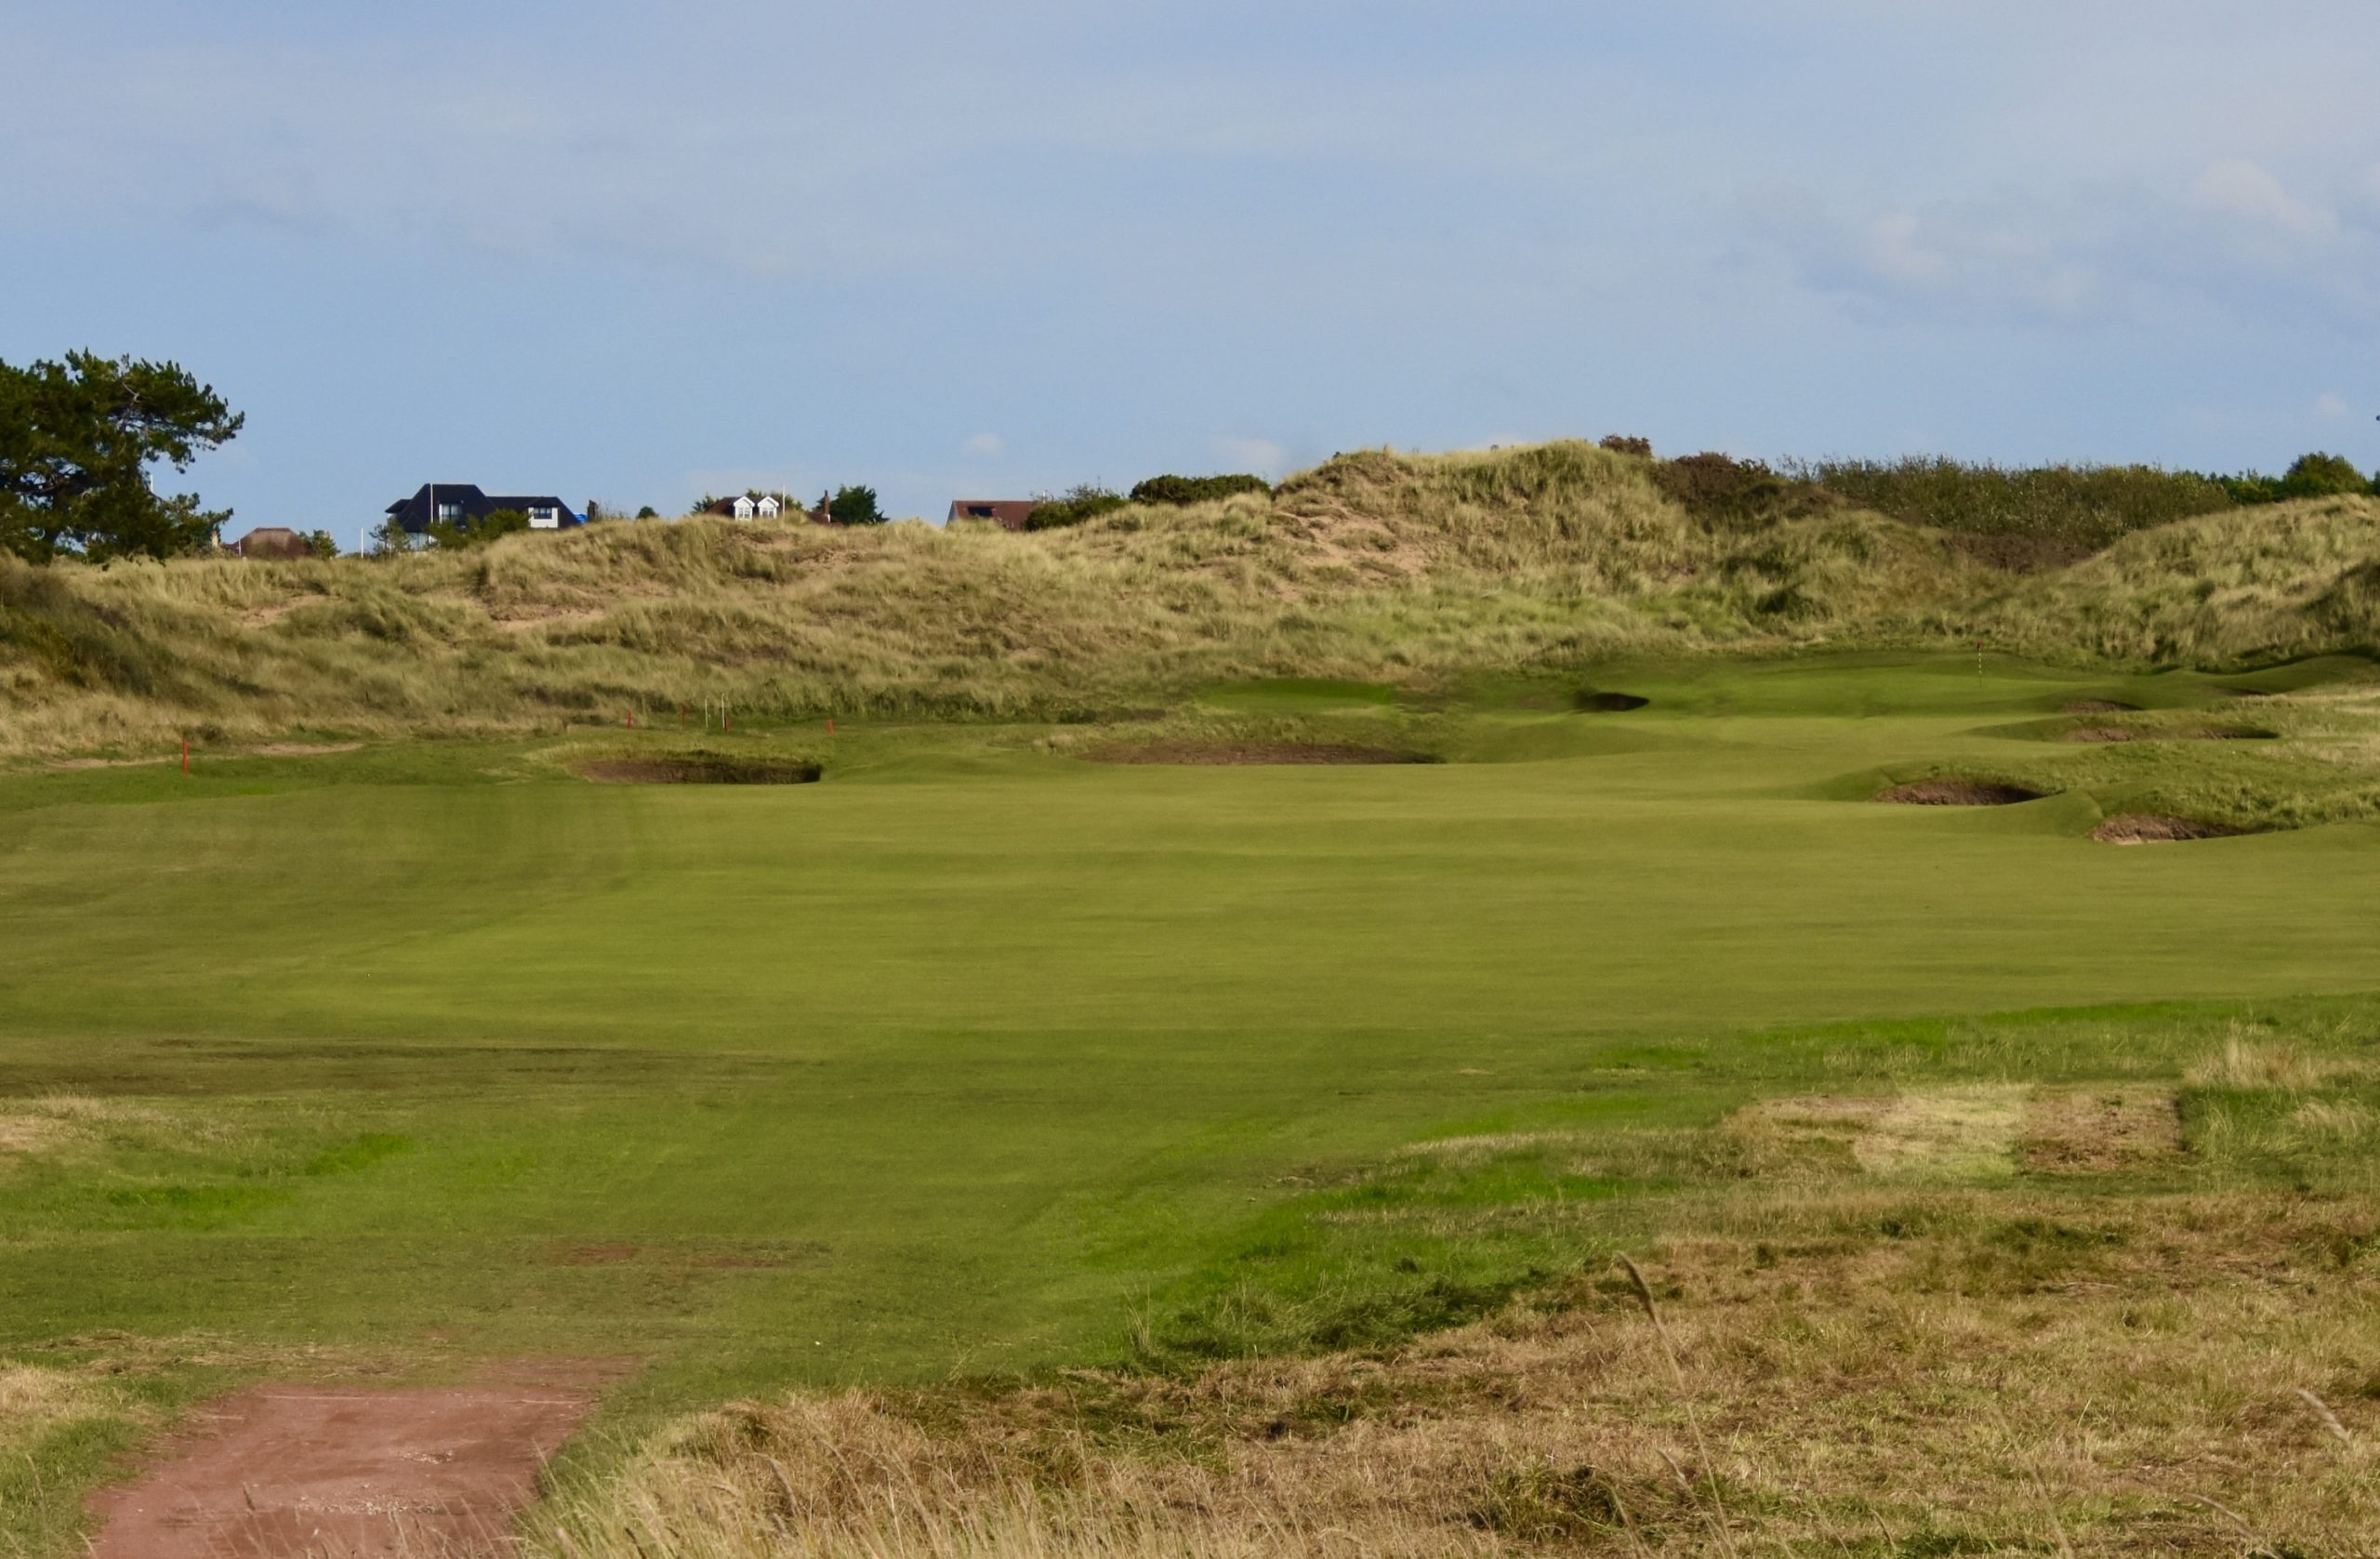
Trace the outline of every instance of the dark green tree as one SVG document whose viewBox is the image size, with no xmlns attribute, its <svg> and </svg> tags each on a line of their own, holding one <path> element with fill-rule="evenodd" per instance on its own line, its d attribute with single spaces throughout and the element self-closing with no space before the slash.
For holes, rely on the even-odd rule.
<svg viewBox="0 0 2380 1559">
<path fill-rule="evenodd" d="M 2278 490 L 2282 498 L 2295 498 L 2373 493 L 2374 485 L 2347 457 L 2316 452 L 2298 457 L 2281 480 Z"/>
<path fill-rule="evenodd" d="M 474 521 L 468 518 L 453 522 L 433 520 L 427 527 L 427 535 L 442 548 L 456 549 L 484 546 L 505 535 L 525 532 L 530 528 L 528 514 L 520 509 L 495 509 Z"/>
<path fill-rule="evenodd" d="M 827 506 L 832 523 L 840 525 L 868 525 L 884 523 L 890 518 L 879 509 L 877 491 L 871 487 L 848 485 L 838 489 Z"/>
<path fill-rule="evenodd" d="M 245 419 L 178 365 L 72 352 L 63 363 L 38 361 L 22 369 L 0 362 L 0 548 L 40 562 L 67 553 L 99 561 L 128 556 L 165 557 L 204 549 L 231 512 L 203 510 L 195 495 L 162 496 L 151 489 L 148 469 L 161 461 L 183 471 L 198 455 L 231 440 Z"/>
<path fill-rule="evenodd" d="M 320 559 L 335 559 L 341 554 L 337 541 L 328 531 L 318 529 L 308 534 L 305 538 L 309 555 Z"/>
</svg>

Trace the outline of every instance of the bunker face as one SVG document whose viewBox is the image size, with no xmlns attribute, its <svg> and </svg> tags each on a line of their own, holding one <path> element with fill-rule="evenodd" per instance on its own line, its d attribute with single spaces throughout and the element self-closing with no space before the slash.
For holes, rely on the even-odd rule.
<svg viewBox="0 0 2380 1559">
<path fill-rule="evenodd" d="M 1357 745 L 1282 743 L 1165 742 L 1107 749 L 1091 755 L 1101 761 L 1130 764 L 1210 765 L 1391 765 L 1435 763 L 1438 760 L 1430 754 Z"/>
<path fill-rule="evenodd" d="M 297 1559 L 300 1555 L 481 1554 L 506 1552 L 513 1513 L 534 1498 L 536 1474 L 591 1406 L 591 1387 L 608 1372 L 598 1367 L 563 1365 L 522 1371 L 506 1383 L 463 1388 L 390 1390 L 266 1385 L 200 1408 L 180 1447 L 134 1483 L 95 1497 L 91 1507 L 101 1526 L 91 1559 Z"/>
<path fill-rule="evenodd" d="M 1574 707 L 1582 712 L 1628 712 L 1646 707 L 1651 702 L 1648 698 L 1625 693 L 1581 690 L 1573 696 Z"/>
<path fill-rule="evenodd" d="M 2120 814 L 2108 818 L 2092 831 L 2091 838 L 2101 842 L 2126 845 L 2160 842 L 2177 842 L 2240 836 L 2243 830 L 2196 820 L 2159 814 Z"/>
<path fill-rule="evenodd" d="M 2241 727 L 2175 730 L 2141 730 L 2121 727 L 2079 727 L 2066 732 L 2061 739 L 2074 743 L 2120 743 L 2164 740 L 2250 741 L 2277 739 L 2279 733 L 2267 730 Z"/>
<path fill-rule="evenodd" d="M 2062 707 L 2062 712 L 2071 715 L 2137 712 L 2139 706 L 2113 700 L 2087 698 L 2071 701 Z"/>
<path fill-rule="evenodd" d="M 2012 805 L 2042 799 L 2044 793 L 2008 784 L 1961 779 L 1935 779 L 1898 785 L 1881 793 L 1875 799 L 1885 803 L 1940 806 L 1990 806 Z"/>
<path fill-rule="evenodd" d="M 823 767 L 813 762 L 751 760 L 701 758 L 685 759 L 654 759 L 603 760 L 578 765 L 576 773 L 598 783 L 636 784 L 791 785 L 816 783 L 822 778 Z"/>
</svg>

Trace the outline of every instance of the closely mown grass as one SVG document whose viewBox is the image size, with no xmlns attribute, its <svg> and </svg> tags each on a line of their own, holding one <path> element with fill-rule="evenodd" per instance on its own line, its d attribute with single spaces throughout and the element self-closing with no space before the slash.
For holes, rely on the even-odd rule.
<svg viewBox="0 0 2380 1559">
<path fill-rule="evenodd" d="M 1202 684 L 1243 677 L 1329 676 L 1425 688 L 1485 672 L 1580 667 L 1618 656 L 1832 644 L 1937 645 L 1980 638 L 2039 655 L 2202 665 L 2375 646 L 2375 500 L 2334 498 L 2160 524 L 2192 509 L 2176 478 L 2122 472 L 2022 474 L 1911 467 L 1865 497 L 1855 466 L 1834 469 L 1858 501 L 1732 461 L 1659 463 L 1578 442 L 1454 456 L 1357 452 L 1262 492 L 1190 503 L 1119 503 L 1064 528 L 1015 535 L 981 527 L 623 522 L 399 558 L 263 562 L 217 559 L 39 569 L 0 559 L 0 754 L 148 748 L 185 736 L 247 741 L 299 729 L 387 735 L 521 733 L 719 707 L 787 718 L 866 715 L 979 720 L 1062 719 L 1173 702 Z M 2003 534 L 2116 548 L 2072 569 L 2024 579 L 1967 543 Z"/>
<path fill-rule="evenodd" d="M 2104 1534 L 2205 1548 L 2188 1488 L 2256 1522 L 2275 1551 L 2334 1552 L 2335 1496 L 2289 1414 L 2302 1382 L 2360 1440 L 2371 1410 L 2344 1388 L 2366 1328 L 2362 1227 L 2338 1209 L 2370 1197 L 2370 1002 L 2377 986 L 2369 829 L 2114 850 L 2086 836 L 2138 786 L 2254 784 L 2261 804 L 2339 817 L 2347 777 L 2375 764 L 2369 665 L 2347 658 L 2253 673 L 2132 672 L 1958 653 L 1685 656 L 1441 682 L 1236 675 L 1100 723 L 706 722 L 699 706 L 562 737 L 229 751 L 172 764 L 0 773 L 0 1364 L 54 1404 L 27 1461 L 0 1461 L 0 1542 L 49 1559 L 73 1546 L 92 1486 L 123 1475 L 195 1398 L 258 1380 L 462 1380 L 522 1357 L 620 1360 L 626 1372 L 526 1528 L 666 1552 L 1385 1552 L 1620 1544 L 1578 1533 L 1623 1505 L 1648 1546 L 1711 1538 L 1714 1489 L 1747 1546 L 2017 1548 L 2052 1530 L 2039 1500 L 2011 1504 L 2036 1472 L 2080 1550 Z M 1123 768 L 1076 760 L 1085 745 L 1131 738 L 1423 748 L 1448 761 L 1371 768 Z M 1888 779 L 1929 766 L 2044 765 L 2057 795 L 1983 812 L 1872 805 Z M 858 1471 L 830 1509 L 790 1502 L 743 1519 L 774 1473 L 690 1420 L 725 1402 L 756 1403 L 750 1442 L 811 1487 L 839 1453 Z M 585 760 L 819 764 L 824 782 L 776 787 L 587 784 Z M 2080 722 L 2253 722 L 2276 742 L 2065 744 Z M 1639 1261 L 1677 1347 L 1679 1383 L 1612 1257 Z M 1863 1538 L 1844 1487 L 1872 1488 L 1890 1538 Z M 766 1449 L 827 1411 L 824 1449 Z"/>
</svg>

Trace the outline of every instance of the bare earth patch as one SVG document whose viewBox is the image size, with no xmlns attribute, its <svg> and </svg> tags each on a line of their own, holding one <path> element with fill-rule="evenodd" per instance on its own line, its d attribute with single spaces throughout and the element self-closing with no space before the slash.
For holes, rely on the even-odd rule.
<svg viewBox="0 0 2380 1559">
<path fill-rule="evenodd" d="M 2100 1172 L 2123 1169 L 2175 1157 L 2183 1151 L 2182 1123 L 2175 1097 L 2169 1088 L 2102 1085 L 2038 1094 L 2026 1111 L 2020 1151 L 2026 1169 L 2056 1172 Z"/>
<path fill-rule="evenodd" d="M 2211 823 L 2159 814 L 2127 813 L 2109 817 L 2092 830 L 2090 837 L 2096 841 L 2123 845 L 2161 842 L 2175 842 L 2240 836 L 2242 830 Z"/>
<path fill-rule="evenodd" d="M 1916 781 L 1894 786 L 1877 795 L 1877 801 L 1897 804 L 1946 806 L 1993 806 L 2016 804 L 2042 799 L 2045 793 L 2009 784 L 1952 778 Z"/>
<path fill-rule="evenodd" d="M 1250 742 L 1210 742 L 1180 741 L 1101 749 L 1087 755 L 1098 761 L 1130 764 L 1217 765 L 1384 765 L 1433 763 L 1438 760 L 1425 753 L 1357 745 Z"/>
<path fill-rule="evenodd" d="M 200 1411 L 177 1448 L 136 1481 L 95 1497 L 90 1506 L 101 1527 L 89 1559 L 289 1559 L 326 1552 L 347 1556 L 500 1552 L 514 1513 L 533 1499 L 537 1473 L 592 1406 L 594 1390 L 611 1371 L 601 1366 L 559 1362 L 515 1367 L 504 1379 L 477 1386 L 377 1390 L 335 1387 L 264 1386 L 236 1394 Z"/>
<path fill-rule="evenodd" d="M 351 752 L 363 749 L 365 744 L 360 740 L 343 743 L 328 744 L 277 743 L 259 746 L 251 749 L 256 755 L 280 757 L 321 756 Z"/>
<path fill-rule="evenodd" d="M 2072 715 L 2136 712 L 2138 706 L 2113 700 L 2086 698 L 2070 701 L 2062 707 L 2062 713 Z"/>
</svg>

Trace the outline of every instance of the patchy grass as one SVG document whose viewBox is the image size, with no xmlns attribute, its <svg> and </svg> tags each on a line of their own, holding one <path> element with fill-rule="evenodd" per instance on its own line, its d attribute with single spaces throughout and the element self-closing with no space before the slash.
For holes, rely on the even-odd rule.
<svg viewBox="0 0 2380 1559">
<path fill-rule="evenodd" d="M 2380 1236 L 2370 1167 L 2319 1132 L 2370 1119 L 2368 1094 L 2300 1100 L 2288 1119 L 2323 1123 L 2283 1157 L 2221 1123 L 2235 1084 L 2273 1091 L 2238 1040 L 2168 1082 L 1976 1083 L 1879 1096 L 1761 1100 L 1708 1127 L 1479 1132 L 1418 1143 L 1287 1214 L 1339 1248 L 1332 1265 L 1365 1287 L 1346 1238 L 1445 1268 L 1461 1248 L 1527 1225 L 1548 1259 L 1463 1317 L 1405 1311 L 1402 1328 L 1231 1359 L 760 1402 L 690 1419 L 603 1481 L 564 1495 L 545 1555 L 942 1554 L 1725 1552 L 2362 1553 L 2380 1515 Z M 1639 1188 L 1627 1203 L 1566 1195 L 1557 1162 L 1592 1143 Z M 1247 1249 L 1274 1262 L 1203 1303 L 1246 1313 L 1275 1277 L 1286 1226 L 1269 1214 Z M 2291 1090 L 2360 1078 L 2368 1035 L 2318 1070 L 2290 1064 Z"/>
</svg>

